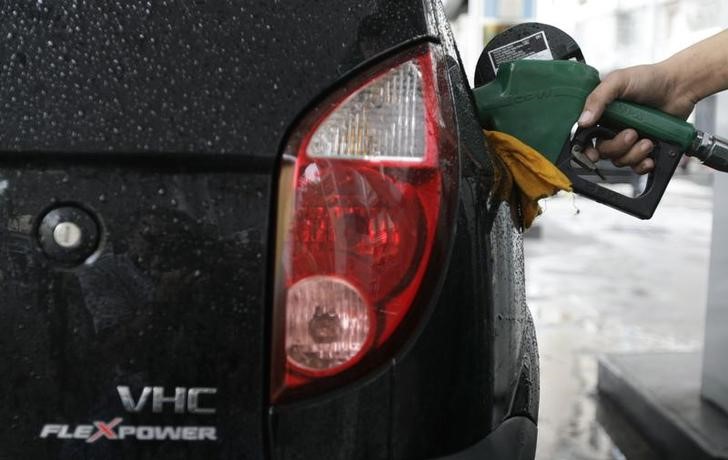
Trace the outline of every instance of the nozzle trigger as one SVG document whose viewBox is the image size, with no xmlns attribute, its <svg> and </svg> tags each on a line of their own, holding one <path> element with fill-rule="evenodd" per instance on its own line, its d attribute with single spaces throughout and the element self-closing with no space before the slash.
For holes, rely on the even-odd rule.
<svg viewBox="0 0 728 460">
<path fill-rule="evenodd" d="M 590 171 L 598 175 L 602 180 L 606 180 L 606 178 L 598 168 L 596 164 L 585 154 L 582 147 L 578 145 L 574 145 L 571 150 L 572 159 L 581 167 Z"/>
<path fill-rule="evenodd" d="M 596 164 L 584 152 L 587 145 L 591 145 L 594 139 L 613 139 L 617 134 L 611 130 L 601 126 L 579 129 L 577 124 L 575 124 L 570 135 L 572 145 L 571 150 L 572 159 L 583 168 L 598 175 L 603 180 L 607 179 L 598 168 Z"/>
</svg>

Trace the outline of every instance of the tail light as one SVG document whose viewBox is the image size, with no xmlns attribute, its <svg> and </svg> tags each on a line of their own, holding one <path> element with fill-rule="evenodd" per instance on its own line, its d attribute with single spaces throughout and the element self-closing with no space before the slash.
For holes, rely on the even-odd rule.
<svg viewBox="0 0 728 460">
<path fill-rule="evenodd" d="M 308 114 L 292 135 L 284 155 L 279 186 L 277 261 L 273 323 L 272 399 L 279 400 L 307 389 L 338 385 L 381 361 L 386 346 L 407 337 L 416 321 L 417 306 L 425 303 L 426 277 L 437 269 L 433 261 L 446 238 L 458 179 L 450 89 L 437 47 L 425 45 L 388 61 L 348 84 Z"/>
</svg>

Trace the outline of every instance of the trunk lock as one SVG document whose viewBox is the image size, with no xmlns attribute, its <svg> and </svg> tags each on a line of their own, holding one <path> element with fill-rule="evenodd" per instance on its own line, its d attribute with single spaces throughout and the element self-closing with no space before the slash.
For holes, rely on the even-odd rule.
<svg viewBox="0 0 728 460">
<path fill-rule="evenodd" d="M 64 206 L 50 210 L 42 219 L 38 229 L 38 237 L 40 245 L 43 251 L 49 258 L 59 262 L 75 264 L 85 261 L 97 250 L 100 237 L 99 226 L 95 218 L 86 211 L 78 207 L 72 206 Z"/>
</svg>

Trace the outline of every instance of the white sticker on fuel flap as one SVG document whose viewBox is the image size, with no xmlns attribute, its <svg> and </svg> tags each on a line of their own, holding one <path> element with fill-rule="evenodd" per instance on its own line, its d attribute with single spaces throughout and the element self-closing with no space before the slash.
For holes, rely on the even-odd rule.
<svg viewBox="0 0 728 460">
<path fill-rule="evenodd" d="M 499 66 L 504 63 L 523 59 L 540 60 L 553 60 L 553 56 L 544 31 L 541 31 L 536 33 L 492 50 L 488 52 L 490 61 L 495 73 L 497 73 Z"/>
</svg>

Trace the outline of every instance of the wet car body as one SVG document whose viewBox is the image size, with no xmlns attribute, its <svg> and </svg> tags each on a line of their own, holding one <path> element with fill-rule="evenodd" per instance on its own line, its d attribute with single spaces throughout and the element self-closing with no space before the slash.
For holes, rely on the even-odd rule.
<svg viewBox="0 0 728 460">
<path fill-rule="evenodd" d="M 448 457 L 532 458 L 538 408 L 538 362 L 532 323 L 525 303 L 522 252 L 517 213 L 494 194 L 496 165 L 485 148 L 455 46 L 438 3 L 427 1 L 332 2 L 316 6 L 304 1 L 255 3 L 221 0 L 162 4 L 132 1 L 122 3 L 46 2 L 0 5 L 0 312 L 0 459 L 118 459 L 240 458 L 399 459 Z M 282 151 L 299 118 L 328 94 L 366 68 L 423 43 L 432 43 L 444 56 L 455 112 L 459 179 L 450 235 L 430 279 L 435 293 L 424 301 L 417 327 L 386 359 L 354 380 L 316 394 L 281 403 L 270 402 L 270 372 L 276 191 Z M 87 211 L 100 231 L 99 250 L 82 263 L 70 263 L 50 256 L 38 238 L 44 215 L 61 206 Z M 186 411 L 130 412 L 119 398 L 118 387 L 145 388 L 214 388 L 214 415 Z M 122 440 L 103 434 L 93 442 L 73 437 L 80 424 L 101 432 L 118 418 L 138 426 L 215 426 L 216 437 L 195 442 Z M 55 436 L 41 437 L 48 423 L 60 426 Z"/>
</svg>

